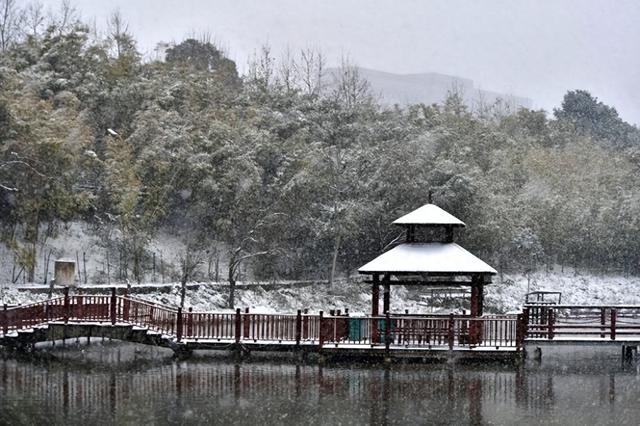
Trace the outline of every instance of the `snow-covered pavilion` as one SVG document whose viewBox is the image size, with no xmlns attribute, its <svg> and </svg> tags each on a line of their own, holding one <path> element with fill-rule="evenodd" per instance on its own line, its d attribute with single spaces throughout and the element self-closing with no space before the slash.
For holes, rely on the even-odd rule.
<svg viewBox="0 0 640 426">
<path fill-rule="evenodd" d="M 481 316 L 483 312 L 484 285 L 491 283 L 491 277 L 497 273 L 495 269 L 454 242 L 454 229 L 465 227 L 463 222 L 434 204 L 427 204 L 392 222 L 396 225 L 404 227 L 406 234 L 405 242 L 385 252 L 359 269 L 359 273 L 372 276 L 367 282 L 372 284 L 372 316 L 379 316 L 379 299 L 380 285 L 383 285 L 383 314 L 390 311 L 390 285 L 420 285 L 432 287 L 445 286 L 467 286 L 471 287 L 470 315 L 474 317 Z"/>
</svg>

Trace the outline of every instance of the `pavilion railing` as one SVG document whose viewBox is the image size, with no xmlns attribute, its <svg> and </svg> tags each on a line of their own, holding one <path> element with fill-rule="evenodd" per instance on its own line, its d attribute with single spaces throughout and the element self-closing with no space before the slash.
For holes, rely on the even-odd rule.
<svg viewBox="0 0 640 426">
<path fill-rule="evenodd" d="M 640 306 L 625 305 L 543 305 L 529 304 L 525 306 L 524 313 L 526 328 L 526 338 L 531 339 L 543 339 L 604 340 L 623 340 L 631 336 L 640 337 Z"/>
<path fill-rule="evenodd" d="M 338 316 L 322 317 L 321 322 L 321 344 L 338 346 L 349 345 L 360 345 L 414 348 L 443 348 L 466 347 L 470 349 L 480 347 L 505 348 L 521 348 L 524 338 L 524 324 L 521 315 L 490 316 L 474 318 L 467 316 L 456 316 L 452 314 L 445 316 L 388 315 L 375 317 L 358 317 Z"/>
</svg>

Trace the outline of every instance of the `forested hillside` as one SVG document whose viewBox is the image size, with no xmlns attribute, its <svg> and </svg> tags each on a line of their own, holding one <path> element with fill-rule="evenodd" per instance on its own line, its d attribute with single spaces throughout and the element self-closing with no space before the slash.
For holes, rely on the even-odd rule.
<svg viewBox="0 0 640 426">
<path fill-rule="evenodd" d="M 620 119 L 615 110 L 584 90 L 571 90 L 553 113 L 523 109 L 511 111 L 500 102 L 471 110 L 454 90 L 443 104 L 389 108 L 380 105 L 354 67 L 345 62 L 335 84 L 323 88 L 324 59 L 317 51 L 302 51 L 283 60 L 273 58 L 266 48 L 251 58 L 248 73 L 239 76 L 235 63 L 205 37 L 191 38 L 170 46 L 159 60 L 143 59 L 121 15 L 112 15 L 107 33 L 99 34 L 75 18 L 72 9 L 65 9 L 56 17 L 39 17 L 32 13 L 21 14 L 18 21 L 0 20 L 0 219 L 2 243 L 14 253 L 16 263 L 32 282 L 35 269 L 43 260 L 38 248 L 68 221 L 88 222 L 113 260 L 112 273 L 121 279 L 138 280 L 150 269 L 149 242 L 161 231 L 176 235 L 185 245 L 180 268 L 183 281 L 199 276 L 212 255 L 223 259 L 225 279 L 234 282 L 241 267 L 264 279 L 328 279 L 349 273 L 384 249 L 399 233 L 390 223 L 397 217 L 425 203 L 431 190 L 434 202 L 466 222 L 467 229 L 459 233 L 460 243 L 503 271 L 569 266 L 573 268 L 633 274 L 640 272 L 640 130 Z M 24 12 L 14 3 L 13 14 Z"/>
</svg>

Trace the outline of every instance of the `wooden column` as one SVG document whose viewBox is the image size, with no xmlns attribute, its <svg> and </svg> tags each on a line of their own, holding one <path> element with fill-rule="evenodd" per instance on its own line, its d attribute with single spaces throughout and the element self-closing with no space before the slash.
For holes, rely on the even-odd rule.
<svg viewBox="0 0 640 426">
<path fill-rule="evenodd" d="M 482 324 L 478 321 L 474 321 L 473 318 L 481 317 L 483 308 L 483 278 L 479 275 L 474 275 L 472 279 L 470 307 L 470 312 L 471 318 L 469 326 L 469 340 L 471 345 L 479 344 L 482 336 Z"/>
<path fill-rule="evenodd" d="M 388 273 L 384 275 L 383 282 L 383 313 L 386 313 L 390 311 L 390 273 L 389 275 Z"/>
<path fill-rule="evenodd" d="M 481 275 L 479 282 L 478 291 L 478 316 L 482 316 L 483 314 L 484 300 L 484 279 Z"/>
<path fill-rule="evenodd" d="M 470 308 L 470 315 L 473 317 L 478 317 L 483 315 L 483 301 L 484 297 L 483 286 L 483 280 L 482 276 L 473 276 L 472 279 L 471 293 Z"/>
<path fill-rule="evenodd" d="M 477 317 L 478 315 L 478 286 L 474 285 L 473 284 L 471 288 L 470 309 L 470 313 L 471 317 Z"/>
<path fill-rule="evenodd" d="M 371 316 L 378 316 L 379 314 L 379 275 L 377 274 L 373 274 L 372 295 L 372 305 Z"/>
</svg>

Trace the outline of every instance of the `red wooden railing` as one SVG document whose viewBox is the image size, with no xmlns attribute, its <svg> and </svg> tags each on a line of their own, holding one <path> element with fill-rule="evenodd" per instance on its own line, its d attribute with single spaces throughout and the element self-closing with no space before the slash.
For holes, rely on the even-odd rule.
<svg viewBox="0 0 640 426">
<path fill-rule="evenodd" d="M 109 296 L 69 295 L 43 302 L 3 309 L 0 313 L 0 323 L 4 335 L 13 330 L 28 328 L 50 321 L 102 322 L 135 324 L 174 337 L 179 341 L 190 340 L 208 340 L 232 342 L 254 342 L 284 344 L 350 345 L 397 346 L 416 348 L 452 347 L 521 347 L 527 330 L 522 317 L 510 316 L 489 316 L 477 318 L 461 315 L 408 315 L 392 314 L 374 317 L 353 317 L 335 314 L 326 316 L 321 311 L 317 316 L 301 310 L 294 314 L 267 314 L 253 313 L 248 310 L 222 313 L 185 311 L 126 296 L 117 296 L 114 288 Z"/>
<path fill-rule="evenodd" d="M 164 306 L 128 297 L 121 296 L 116 298 L 115 313 L 115 319 L 134 324 L 169 335 L 177 335 L 177 325 L 178 309 L 171 308 Z"/>
<path fill-rule="evenodd" d="M 452 347 L 521 347 L 524 338 L 523 327 L 518 325 L 519 316 L 497 316 L 474 318 L 467 316 L 418 316 L 388 315 L 375 317 L 358 317 L 334 316 L 322 318 L 322 343 L 336 345 L 370 345 L 401 346 L 411 348 Z"/>
<path fill-rule="evenodd" d="M 608 306 L 598 305 L 539 305 L 532 304 L 524 306 L 524 321 L 526 325 L 526 334 L 528 338 L 546 339 L 551 340 L 555 339 L 596 340 L 614 340 L 632 336 L 640 338 L 640 306 L 626 305 L 612 305 Z"/>
</svg>

